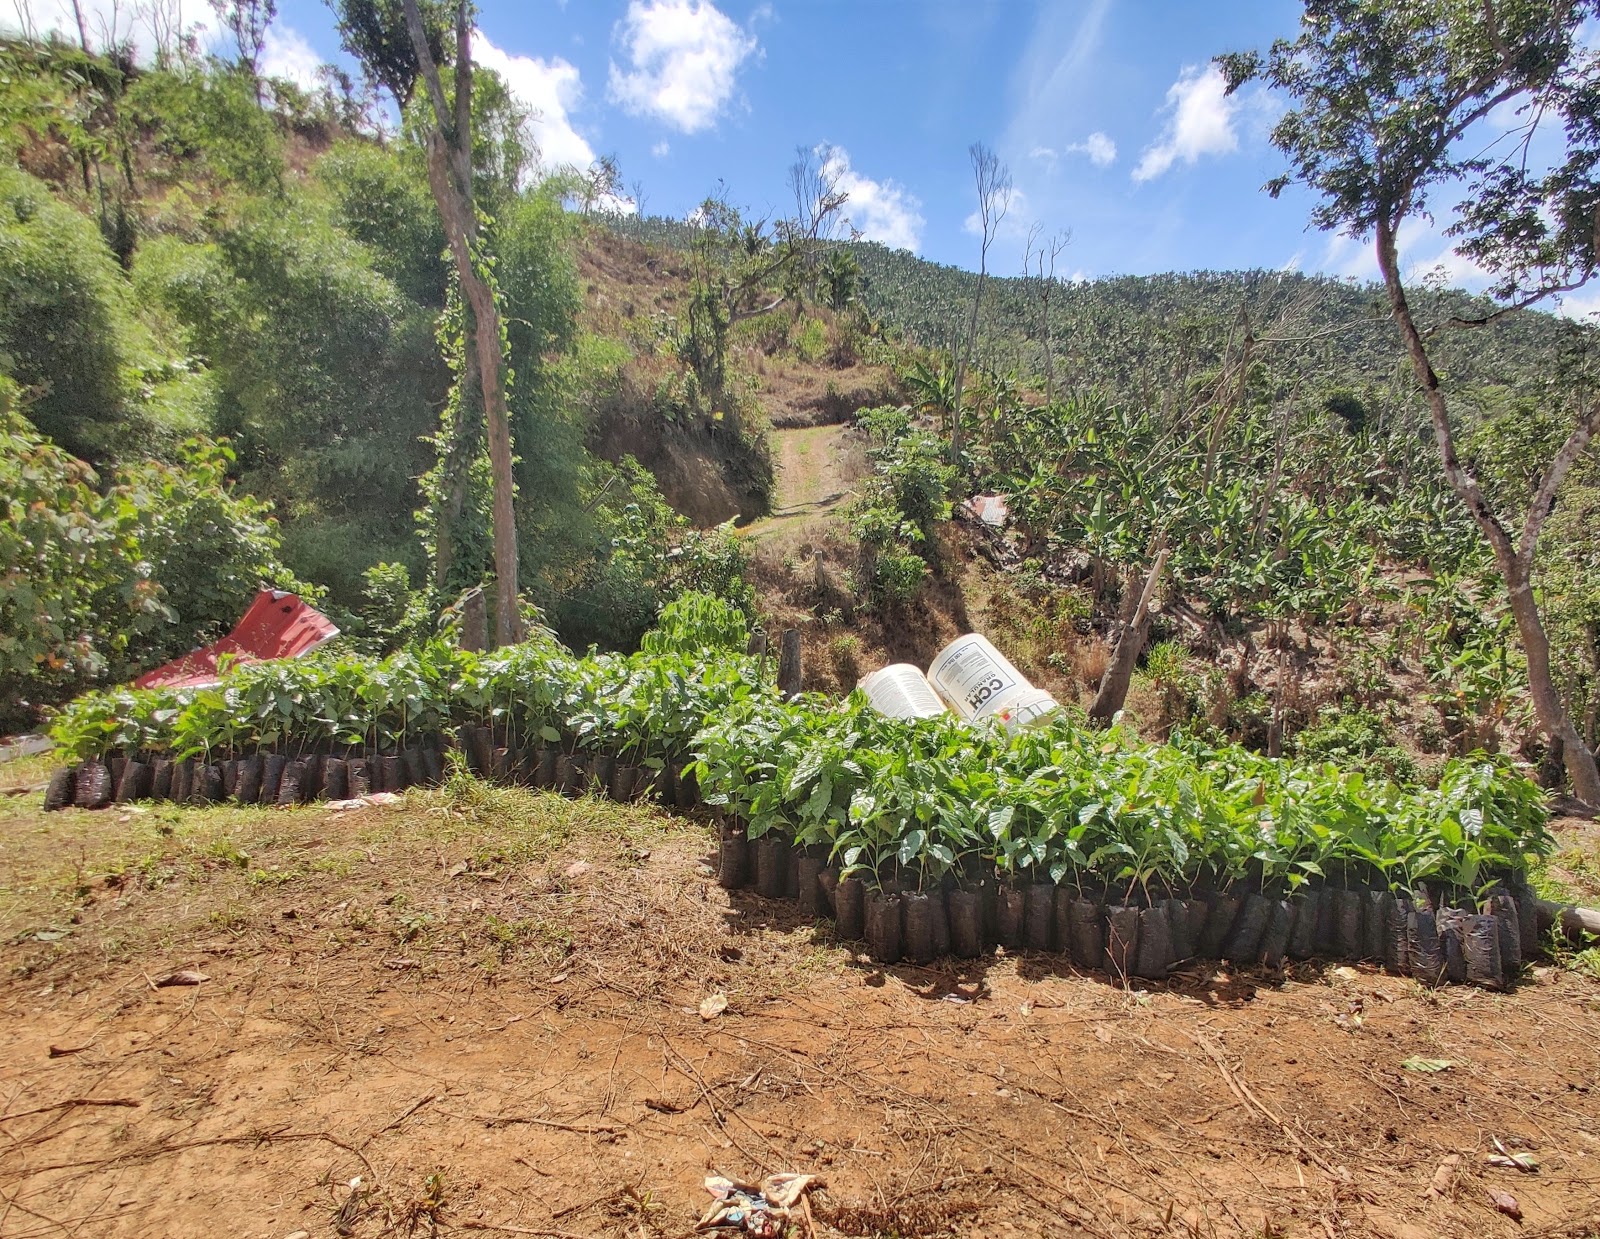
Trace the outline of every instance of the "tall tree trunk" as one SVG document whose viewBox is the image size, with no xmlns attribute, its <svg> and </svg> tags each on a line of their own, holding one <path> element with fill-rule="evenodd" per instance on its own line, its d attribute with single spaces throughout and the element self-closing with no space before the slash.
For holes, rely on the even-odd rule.
<svg viewBox="0 0 1600 1239">
<path fill-rule="evenodd" d="M 502 338 L 502 322 L 493 290 L 479 273 L 472 250 L 477 236 L 477 219 L 472 197 L 471 156 L 471 23 L 467 0 L 458 0 L 456 16 L 456 60 L 454 109 L 447 105 L 437 66 L 430 52 L 417 1 L 405 0 L 405 19 L 434 112 L 435 122 L 427 134 L 429 179 L 467 306 L 465 347 L 476 355 L 493 481 L 493 549 L 496 579 L 495 645 L 513 644 L 520 636 L 518 605 L 518 553 L 515 520 L 513 459 L 506 388 L 507 369 Z"/>
<path fill-rule="evenodd" d="M 453 187 L 446 165 L 448 158 L 443 137 L 430 133 L 429 165 L 430 181 L 443 218 L 448 242 L 470 313 L 464 316 L 465 346 L 475 357 L 481 391 L 493 482 L 493 548 L 496 582 L 495 645 L 511 644 L 519 639 L 518 609 L 518 552 L 515 520 L 513 460 L 505 379 L 506 366 L 502 344 L 501 319 L 492 288 L 478 274 L 471 251 L 472 232 L 465 225 L 472 218 L 471 207 Z"/>
<path fill-rule="evenodd" d="M 1600 805 L 1600 771 L 1594 754 L 1580 735 L 1553 680 L 1549 637 L 1543 625 L 1532 586 L 1532 569 L 1538 534 L 1553 507 L 1558 486 L 1594 435 L 1600 413 L 1595 407 L 1583 412 L 1576 427 L 1543 474 L 1518 540 L 1514 539 L 1489 506 L 1474 476 L 1459 462 L 1441 384 L 1428 356 L 1425 343 L 1413 319 L 1399 273 L 1395 220 L 1377 224 L 1377 255 L 1394 318 L 1400 330 L 1414 373 L 1427 401 L 1444 476 L 1457 495 L 1462 499 L 1489 543 L 1506 586 L 1510 605 L 1527 660 L 1528 678 L 1536 719 L 1548 742 L 1561 741 L 1564 760 L 1574 793 L 1587 803 Z"/>
</svg>

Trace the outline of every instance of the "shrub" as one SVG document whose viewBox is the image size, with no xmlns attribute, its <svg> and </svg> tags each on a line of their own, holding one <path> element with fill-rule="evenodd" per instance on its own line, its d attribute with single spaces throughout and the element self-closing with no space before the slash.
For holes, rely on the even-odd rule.
<svg viewBox="0 0 1600 1239">
<path fill-rule="evenodd" d="M 905 603 L 915 597 L 929 571 L 921 556 L 911 552 L 879 554 L 874 563 L 874 589 L 881 598 L 891 603 Z"/>
<path fill-rule="evenodd" d="M 261 587 L 284 589 L 316 602 L 321 591 L 296 579 L 280 562 L 277 527 L 267 504 L 235 488 L 227 473 L 236 458 L 227 443 L 194 438 L 181 445 L 177 464 L 150 461 L 118 469 L 107 503 L 132 505 L 136 513 L 138 554 L 167 613 L 167 627 L 140 644 L 139 663 L 150 666 L 227 634 Z"/>
<path fill-rule="evenodd" d="M 24 722 L 42 705 L 52 704 L 90 684 L 121 679 L 226 633 L 262 584 L 310 593 L 278 563 L 276 530 L 264 504 L 235 491 L 225 474 L 232 457 L 225 445 L 196 440 L 184 445 L 178 465 L 151 462 L 118 470 L 114 485 L 101 494 L 96 473 L 0 406 L 0 703 L 8 722 Z"/>
<path fill-rule="evenodd" d="M 744 613 L 747 619 L 755 616 L 755 594 L 744 575 L 748 560 L 743 540 L 734 528 L 734 521 L 730 520 L 711 529 L 686 531 L 668 554 L 668 588 L 670 592 L 703 593 L 723 600 Z"/>
<path fill-rule="evenodd" d="M 707 656 L 715 652 L 743 652 L 749 640 L 749 626 L 743 613 L 722 599 L 709 594 L 688 592 L 666 604 L 657 623 L 641 640 L 641 650 L 647 654 L 678 654 Z"/>
<path fill-rule="evenodd" d="M 828 348 L 828 334 L 826 325 L 818 317 L 806 320 L 794 337 L 794 348 L 799 357 L 808 362 L 815 363 L 822 359 Z"/>
<path fill-rule="evenodd" d="M 50 703 L 125 669 L 131 639 L 152 634 L 168 615 L 139 551 L 139 512 L 127 498 L 107 501 L 97 491 L 94 471 L 44 437 L 0 404 L 0 720 L 7 726 L 26 723 L 39 705 Z"/>
<path fill-rule="evenodd" d="M 1418 777 L 1418 769 L 1413 758 L 1400 747 L 1389 724 L 1378 714 L 1366 709 L 1330 712 L 1294 737 L 1292 747 L 1296 755 L 1304 759 L 1326 761 L 1348 768 L 1374 771 L 1403 782 L 1415 782 Z"/>
<path fill-rule="evenodd" d="M 397 562 L 380 562 L 364 570 L 363 602 L 357 617 L 361 632 L 359 638 L 360 645 L 369 653 L 380 655 L 389 653 L 413 641 L 422 639 L 430 627 L 431 611 L 425 593 L 413 590 L 409 570 L 405 564 Z"/>
<path fill-rule="evenodd" d="M 0 368 L 31 394 L 25 414 L 40 431 L 74 455 L 98 460 L 130 437 L 129 366 L 132 338 L 136 333 L 119 268 L 94 224 L 85 216 L 56 200 L 42 183 L 16 169 L 0 168 Z"/>
<path fill-rule="evenodd" d="M 829 655 L 836 678 L 846 687 L 853 686 L 862 675 L 859 661 L 862 650 L 862 644 L 859 638 L 851 633 L 843 633 L 830 640 L 828 644 Z"/>
</svg>

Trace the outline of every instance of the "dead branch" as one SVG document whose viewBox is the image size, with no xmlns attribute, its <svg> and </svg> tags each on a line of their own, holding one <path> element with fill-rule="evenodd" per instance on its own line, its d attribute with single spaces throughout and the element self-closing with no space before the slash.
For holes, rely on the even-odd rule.
<svg viewBox="0 0 1600 1239">
<path fill-rule="evenodd" d="M 15 1113 L 0 1115 L 0 1123 L 73 1107 L 82 1106 L 139 1107 L 142 1103 L 138 1100 L 130 1098 L 97 1099 L 91 1098 L 74 1098 Z"/>
</svg>

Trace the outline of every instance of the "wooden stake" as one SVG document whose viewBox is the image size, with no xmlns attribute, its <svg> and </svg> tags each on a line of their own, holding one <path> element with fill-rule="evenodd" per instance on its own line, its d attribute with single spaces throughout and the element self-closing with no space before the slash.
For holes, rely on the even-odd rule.
<svg viewBox="0 0 1600 1239">
<path fill-rule="evenodd" d="M 461 603 L 460 647 L 466 651 L 481 652 L 487 647 L 487 611 L 484 593 L 481 587 L 474 587 L 463 596 Z"/>
<path fill-rule="evenodd" d="M 778 686 L 786 699 L 793 699 L 802 691 L 803 677 L 800 634 L 796 628 L 784 630 L 781 641 L 778 669 Z"/>
</svg>

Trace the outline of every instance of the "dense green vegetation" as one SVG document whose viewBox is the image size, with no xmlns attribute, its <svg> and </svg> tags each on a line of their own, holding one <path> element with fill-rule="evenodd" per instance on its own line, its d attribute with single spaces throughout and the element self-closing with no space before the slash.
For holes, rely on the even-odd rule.
<svg viewBox="0 0 1600 1239">
<path fill-rule="evenodd" d="M 280 561 L 278 533 L 266 506 L 226 480 L 233 454 L 215 443 L 195 439 L 178 446 L 173 463 L 151 460 L 118 466 L 105 480 L 0 405 L 0 491 L 6 519 L 0 525 L 0 562 L 15 566 L 0 579 L 0 699 L 17 715 L 91 680 L 120 679 L 226 633 L 263 583 L 318 595 L 295 579 Z"/>
<path fill-rule="evenodd" d="M 0 367 L 6 410 L 8 500 L 3 718 L 14 725 L 85 684 L 118 680 L 220 634 L 260 583 L 304 589 L 367 648 L 433 629 L 431 617 L 491 573 L 482 431 L 461 430 L 461 307 L 420 150 L 407 133 L 385 139 L 348 96 L 331 87 L 313 96 L 221 61 L 171 54 L 158 67 L 62 45 L 0 40 Z M 606 374 L 580 336 L 574 253 L 581 221 L 564 207 L 571 179 L 538 175 L 520 107 L 487 71 L 475 91 L 479 186 L 506 321 L 513 438 L 526 445 L 515 465 L 524 598 L 574 643 L 630 647 L 683 580 L 711 573 L 732 554 L 724 536 L 697 537 L 674 555 L 686 532 L 642 469 L 600 461 L 585 449 L 586 411 Z M 467 513 L 450 526 L 449 572 L 438 575 L 440 511 L 453 504 Z M 13 616 L 49 616 L 31 628 Z"/>
<path fill-rule="evenodd" d="M 693 757 L 701 793 L 757 838 L 773 833 L 804 847 L 820 846 L 832 863 L 869 884 L 924 889 L 993 872 L 1012 885 L 1038 881 L 1160 894 L 1241 886 L 1277 892 L 1325 882 L 1411 887 L 1427 880 L 1470 895 L 1490 880 L 1515 876 L 1547 846 L 1542 798 L 1532 783 L 1487 759 L 1447 762 L 1434 789 L 1257 756 L 1239 747 L 1186 741 L 1152 746 L 1121 730 L 1095 732 L 1068 716 L 1018 734 L 941 719 L 897 722 L 874 713 L 859 694 L 840 704 L 812 696 L 785 702 L 756 658 L 742 653 L 746 626 L 737 611 L 709 595 L 687 595 L 669 607 L 641 653 L 576 658 L 547 635 L 491 655 L 474 656 L 439 641 L 376 660 L 325 654 L 238 669 L 214 689 L 118 692 L 81 697 L 59 717 L 53 732 L 64 755 L 80 759 L 169 757 L 211 764 L 267 749 L 288 755 L 377 753 L 405 749 L 461 729 L 488 728 L 510 771 L 531 771 L 545 749 L 610 756 L 652 769 L 677 766 Z"/>
<path fill-rule="evenodd" d="M 1407 787 L 1322 765 L 1264 758 L 1241 748 L 1186 741 L 1151 746 L 1120 730 L 1097 732 L 1068 717 L 1013 735 L 947 720 L 890 720 L 877 714 L 859 697 L 836 707 L 753 698 L 700 733 L 700 787 L 713 804 L 726 805 L 756 838 L 774 831 L 802 846 L 823 845 L 831 859 L 871 884 L 934 890 L 949 876 L 975 878 L 992 870 L 1009 883 L 1045 882 L 1166 894 L 1244 884 L 1279 892 L 1326 880 L 1409 888 L 1426 879 L 1473 891 L 1491 876 L 1520 872 L 1528 856 L 1544 851 L 1542 798 L 1537 788 L 1490 760 L 1448 762 L 1435 789 Z"/>
<path fill-rule="evenodd" d="M 1445 780 L 1448 758 L 1487 749 L 1560 768 L 1529 703 L 1530 667 L 1506 601 L 1503 559 L 1439 468 L 1427 408 L 1379 289 L 1285 272 L 1195 273 L 1079 282 L 977 276 L 870 244 L 826 240 L 838 195 L 820 178 L 795 219 L 753 222 L 720 196 L 685 223 L 594 215 L 618 172 L 540 169 L 518 104 L 494 74 L 480 69 L 472 99 L 471 200 L 481 214 L 474 267 L 452 260 L 421 150 L 434 123 L 386 4 L 342 5 L 345 34 L 401 108 L 399 129 L 385 134 L 335 77 L 318 93 L 258 80 L 253 66 L 173 50 L 150 65 L 52 43 L 0 42 L 0 357 L 10 523 L 0 534 L 0 678 L 10 722 L 218 634 L 260 582 L 314 596 L 348 633 L 334 661 L 429 648 L 465 590 L 494 582 L 491 464 L 472 348 L 471 271 L 492 272 L 513 444 L 519 603 L 572 647 L 629 650 L 683 590 L 707 591 L 757 616 L 739 539 L 729 530 L 687 531 L 644 468 L 592 455 L 602 410 L 624 405 L 646 434 L 760 441 L 762 358 L 845 371 L 864 359 L 891 372 L 901 403 L 856 411 L 873 467 L 838 532 L 854 556 L 840 573 L 815 572 L 817 621 L 912 625 L 935 591 L 960 590 L 964 546 L 949 517 L 974 492 L 1006 494 L 1013 525 L 988 548 L 1004 577 L 991 591 L 1041 665 L 1093 693 L 1148 571 L 1159 564 L 1154 621 L 1129 728 L 1345 763 L 1374 778 Z M 1410 290 L 1411 312 L 1449 389 L 1463 457 L 1497 512 L 1538 509 L 1541 473 L 1592 392 L 1591 329 L 1525 309 L 1464 332 L 1450 321 L 1491 318 L 1495 302 L 1430 285 Z M 1552 675 L 1586 745 L 1600 740 L 1600 562 L 1592 453 L 1578 453 L 1530 569 L 1554 649 Z M 576 256 L 600 226 L 685 253 L 674 314 L 582 313 Z M 962 330 L 975 305 L 978 325 L 971 369 Z M 589 678 L 622 693 L 612 662 Z"/>
<path fill-rule="evenodd" d="M 1376 286 L 1291 271 L 1195 272 L 1051 282 L 1050 339 L 1068 391 L 1093 392 L 1136 408 L 1166 409 L 1194 387 L 1216 379 L 1249 327 L 1256 355 L 1294 385 L 1330 380 L 1349 388 L 1397 395 L 1408 390 L 1397 334 Z M 965 268 L 930 262 L 906 251 L 861 241 L 836 243 L 860 268 L 852 298 L 885 330 L 920 348 L 948 351 L 972 305 L 977 275 Z M 1473 387 L 1536 384 L 1577 326 L 1543 312 L 1504 318 L 1483 331 L 1443 335 L 1441 371 Z M 992 372 L 1028 377 L 1042 373 L 1039 277 L 988 275 L 979 340 L 979 357 Z M 1429 325 L 1484 316 L 1495 308 L 1491 300 L 1455 289 L 1428 286 L 1416 295 L 1418 317 Z M 620 233 L 655 245 L 687 249 L 695 231 L 679 220 L 623 217 L 610 222 Z"/>
</svg>

